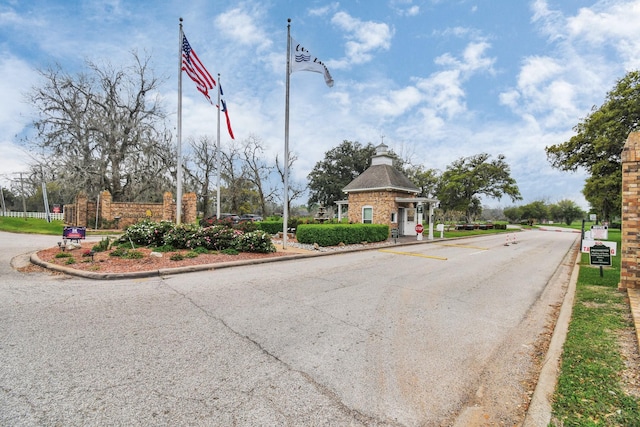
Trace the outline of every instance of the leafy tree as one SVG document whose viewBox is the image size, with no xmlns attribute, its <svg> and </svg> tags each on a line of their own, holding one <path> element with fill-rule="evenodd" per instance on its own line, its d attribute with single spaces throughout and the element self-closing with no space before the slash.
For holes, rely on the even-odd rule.
<svg viewBox="0 0 640 427">
<path fill-rule="evenodd" d="M 547 204 L 543 201 L 535 201 L 521 207 L 521 218 L 528 220 L 531 226 L 535 220 L 540 223 L 547 219 L 549 216 L 549 210 Z"/>
<path fill-rule="evenodd" d="M 508 220 L 512 223 L 515 223 L 519 221 L 522 217 L 522 212 L 521 208 L 516 206 L 514 206 L 510 207 L 504 208 L 503 213 Z"/>
<path fill-rule="evenodd" d="M 546 147 L 547 157 L 553 167 L 566 171 L 575 171 L 579 168 L 584 168 L 590 175 L 583 190 L 583 194 L 592 207 L 598 211 L 601 217 L 609 220 L 611 215 L 620 212 L 621 206 L 621 152 L 629 133 L 640 129 L 640 72 L 632 71 L 619 80 L 613 90 L 608 93 L 604 104 L 598 108 L 594 108 L 590 114 L 574 127 L 575 135 L 563 143 Z"/>
<path fill-rule="evenodd" d="M 439 180 L 438 171 L 434 169 L 426 169 L 422 166 L 411 166 L 405 170 L 405 176 L 417 186 L 420 190 L 419 197 L 432 197 L 436 192 Z"/>
<path fill-rule="evenodd" d="M 92 195 L 106 189 L 110 191 L 115 201 L 149 199 L 160 201 L 171 181 L 170 171 L 176 164 L 174 151 L 171 144 L 171 136 L 164 124 L 165 114 L 160 105 L 160 98 L 157 92 L 160 82 L 150 70 L 149 58 L 142 59 L 133 53 L 133 64 L 124 69 L 87 63 L 89 72 L 71 76 L 58 67 L 40 72 L 45 81 L 42 86 L 34 88 L 29 95 L 29 100 L 40 113 L 34 122 L 36 136 L 30 143 L 44 156 L 41 167 L 51 168 L 60 184 L 74 195 L 81 189 Z"/>
<path fill-rule="evenodd" d="M 564 199 L 550 206 L 549 207 L 549 211 L 554 221 L 563 222 L 567 225 L 571 225 L 574 220 L 580 219 L 584 217 L 584 213 L 580 207 L 574 202 L 568 199 Z"/>
<path fill-rule="evenodd" d="M 441 176 L 437 191 L 438 198 L 442 209 L 447 210 L 460 210 L 465 212 L 468 221 L 481 213 L 481 201 L 479 196 L 483 195 L 497 200 L 507 194 L 513 201 L 522 199 L 515 181 L 510 175 L 510 169 L 503 155 L 499 155 L 496 160 L 490 160 L 490 154 L 482 153 L 477 155 L 456 160 L 449 166 Z"/>
<path fill-rule="evenodd" d="M 338 147 L 332 149 L 325 153 L 325 158 L 317 163 L 314 168 L 308 176 L 310 194 L 309 205 L 317 203 L 330 208 L 335 202 L 344 198 L 343 188 L 369 167 L 371 158 L 376 152 L 375 147 L 370 143 L 365 146 L 358 142 L 344 140 Z"/>
</svg>

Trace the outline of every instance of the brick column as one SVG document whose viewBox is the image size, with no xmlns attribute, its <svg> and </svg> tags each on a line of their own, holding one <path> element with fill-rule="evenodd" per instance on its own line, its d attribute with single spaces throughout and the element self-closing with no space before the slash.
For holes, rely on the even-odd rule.
<svg viewBox="0 0 640 427">
<path fill-rule="evenodd" d="M 184 223 L 195 223 L 197 219 L 197 197 L 196 193 L 185 193 L 182 198 L 183 202 L 182 201 L 183 210 L 182 214 Z"/>
<path fill-rule="evenodd" d="M 88 198 L 85 192 L 81 192 L 77 195 L 76 202 L 77 209 L 76 216 L 76 220 L 75 225 L 81 227 L 87 227 L 87 220 Z"/>
<path fill-rule="evenodd" d="M 633 132 L 628 137 L 621 154 L 622 166 L 622 222 L 621 245 L 621 281 L 619 285 L 619 289 L 640 289 L 640 272 L 638 268 L 638 259 L 640 248 L 640 218 L 639 214 L 640 204 L 640 132 Z"/>
<path fill-rule="evenodd" d="M 176 217 L 175 213 L 176 205 L 173 200 L 172 192 L 165 192 L 163 195 L 163 201 L 162 220 L 174 222 Z"/>
<path fill-rule="evenodd" d="M 103 221 L 113 221 L 113 212 L 111 211 L 112 195 L 108 190 L 103 190 L 100 195 L 100 216 Z"/>
</svg>

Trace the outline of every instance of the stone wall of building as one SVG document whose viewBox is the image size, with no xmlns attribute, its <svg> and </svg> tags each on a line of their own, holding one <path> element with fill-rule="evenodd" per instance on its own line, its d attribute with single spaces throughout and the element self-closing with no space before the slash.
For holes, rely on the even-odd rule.
<svg viewBox="0 0 640 427">
<path fill-rule="evenodd" d="M 362 223 L 362 208 L 370 205 L 373 209 L 373 224 L 385 224 L 392 228 L 398 227 L 398 206 L 395 200 L 398 197 L 410 197 L 407 193 L 392 191 L 372 191 L 370 192 L 359 192 L 349 193 L 348 199 L 349 203 L 348 216 L 349 222 L 356 223 Z M 391 215 L 394 211 L 396 215 L 396 223 L 391 223 Z"/>
<path fill-rule="evenodd" d="M 100 195 L 97 219 L 96 216 L 96 202 L 90 202 L 84 193 L 79 193 L 74 204 L 64 206 L 65 216 L 65 224 L 69 225 L 94 228 L 96 220 L 99 228 L 110 228 L 121 229 L 145 219 L 156 221 L 166 220 L 175 221 L 177 204 L 173 201 L 172 193 L 166 192 L 163 196 L 163 203 L 149 203 L 113 202 L 111 193 L 105 190 Z M 195 193 L 185 193 L 182 198 L 182 208 L 181 223 L 194 223 L 197 219 L 197 198 Z"/>
<path fill-rule="evenodd" d="M 640 249 L 640 132 L 634 132 L 629 135 L 621 154 L 622 166 L 622 223 L 621 246 L 621 281 L 619 287 L 623 289 L 640 289 L 640 272 L 638 268 L 638 264 Z"/>
</svg>

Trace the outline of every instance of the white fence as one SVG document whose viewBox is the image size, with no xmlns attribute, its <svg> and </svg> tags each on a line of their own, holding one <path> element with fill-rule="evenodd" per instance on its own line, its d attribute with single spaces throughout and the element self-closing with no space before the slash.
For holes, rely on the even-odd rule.
<svg viewBox="0 0 640 427">
<path fill-rule="evenodd" d="M 32 218 L 47 219 L 47 213 L 43 212 L 26 212 L 26 215 L 28 218 Z M 0 216 L 14 217 L 18 217 L 23 218 L 25 214 L 24 212 L 18 212 L 14 211 L 2 212 L 0 210 Z M 49 213 L 49 218 L 52 220 L 64 220 L 64 213 Z"/>
</svg>

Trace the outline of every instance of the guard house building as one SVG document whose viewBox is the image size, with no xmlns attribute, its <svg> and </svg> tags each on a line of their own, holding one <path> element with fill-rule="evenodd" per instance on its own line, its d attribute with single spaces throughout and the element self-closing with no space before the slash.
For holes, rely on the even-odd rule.
<svg viewBox="0 0 640 427">
<path fill-rule="evenodd" d="M 399 236 L 414 236 L 418 234 L 415 229 L 416 225 L 422 222 L 422 218 L 429 218 L 428 238 L 433 240 L 433 211 L 438 203 L 437 199 L 418 197 L 420 190 L 404 175 L 392 166 L 393 158 L 389 155 L 387 146 L 383 143 L 376 147 L 376 154 L 372 157 L 371 166 L 342 189 L 348 195 L 348 200 L 338 201 L 338 218 L 342 219 L 343 205 L 348 205 L 348 221 L 354 223 L 388 224 L 390 229 L 397 228 Z"/>
</svg>

